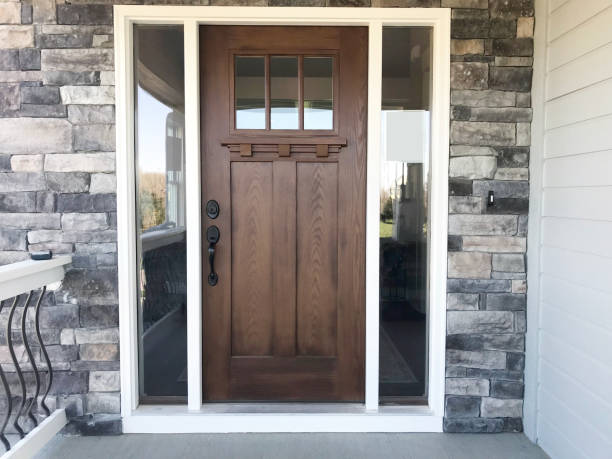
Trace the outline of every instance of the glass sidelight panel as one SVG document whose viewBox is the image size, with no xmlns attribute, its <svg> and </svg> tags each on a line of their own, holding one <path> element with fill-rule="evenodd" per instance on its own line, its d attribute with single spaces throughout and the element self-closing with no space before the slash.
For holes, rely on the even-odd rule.
<svg viewBox="0 0 612 459">
<path fill-rule="evenodd" d="M 270 60 L 271 122 L 271 129 L 299 129 L 299 103 L 298 58 L 295 56 L 271 56 Z"/>
<path fill-rule="evenodd" d="M 138 304 L 139 384 L 141 402 L 154 402 L 169 398 L 180 401 L 185 400 L 187 392 L 186 287 L 185 172 L 184 142 L 185 136 L 184 105 L 184 81 L 183 26 L 145 25 L 134 25 L 135 141 L 136 203 Z"/>
<path fill-rule="evenodd" d="M 383 27 L 381 179 L 380 186 L 380 353 L 379 392 L 382 403 L 393 402 L 424 401 L 427 383 L 428 254 L 429 226 L 429 148 L 431 81 L 431 27 Z"/>
<path fill-rule="evenodd" d="M 235 76 L 235 121 L 236 129 L 266 129 L 266 111 L 265 107 L 266 93 L 265 57 L 261 56 L 236 56 L 234 68 Z"/>
<path fill-rule="evenodd" d="M 313 130 L 329 130 L 333 129 L 333 57 L 304 57 L 303 65 L 304 81 L 304 129 Z"/>
</svg>

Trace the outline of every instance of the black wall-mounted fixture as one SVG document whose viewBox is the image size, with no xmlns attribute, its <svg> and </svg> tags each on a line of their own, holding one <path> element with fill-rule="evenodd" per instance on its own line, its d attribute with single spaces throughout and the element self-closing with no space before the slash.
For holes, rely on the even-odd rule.
<svg viewBox="0 0 612 459">
<path fill-rule="evenodd" d="M 491 207 L 495 205 L 495 202 L 494 191 L 490 190 L 488 193 L 487 202 L 487 207 Z"/>
</svg>

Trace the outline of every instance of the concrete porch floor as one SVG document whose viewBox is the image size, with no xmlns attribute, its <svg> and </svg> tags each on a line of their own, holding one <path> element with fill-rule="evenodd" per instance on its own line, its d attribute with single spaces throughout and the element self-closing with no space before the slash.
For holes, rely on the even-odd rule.
<svg viewBox="0 0 612 459">
<path fill-rule="evenodd" d="M 522 434 L 169 434 L 163 435 L 132 434 L 112 437 L 75 437 L 57 436 L 35 457 L 39 458 L 86 458 L 90 459 L 123 458 L 188 458 L 192 457 L 221 459 L 230 458 L 285 458 L 296 459 L 315 458 L 319 459 L 336 458 L 356 459 L 361 458 L 408 458 L 412 459 L 427 458 L 477 459 L 544 458 L 548 457 L 539 447 L 533 444 Z"/>
</svg>

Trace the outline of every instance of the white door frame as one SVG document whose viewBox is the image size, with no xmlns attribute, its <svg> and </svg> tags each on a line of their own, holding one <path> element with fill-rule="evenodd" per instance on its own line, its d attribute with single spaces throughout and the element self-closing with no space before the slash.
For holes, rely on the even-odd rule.
<svg viewBox="0 0 612 459">
<path fill-rule="evenodd" d="M 450 8 L 344 8 L 164 6 L 126 6 L 114 6 L 117 158 L 117 204 L 120 336 L 121 402 L 124 432 L 277 432 L 338 431 L 430 432 L 441 431 L 444 408 L 447 248 L 450 61 Z M 202 270 L 199 96 L 199 28 L 200 24 L 255 25 L 328 25 L 365 26 L 369 28 L 366 222 L 366 353 L 365 404 L 276 405 L 276 410 L 266 405 L 202 404 Z M 182 24 L 184 28 L 185 76 L 187 276 L 188 404 L 179 406 L 138 406 L 138 362 L 136 268 L 133 81 L 132 26 L 136 24 Z M 428 406 L 379 407 L 378 397 L 379 293 L 379 182 L 381 123 L 382 26 L 433 26 L 433 79 L 431 129 L 431 170 L 430 227 L 429 268 L 428 362 Z"/>
</svg>

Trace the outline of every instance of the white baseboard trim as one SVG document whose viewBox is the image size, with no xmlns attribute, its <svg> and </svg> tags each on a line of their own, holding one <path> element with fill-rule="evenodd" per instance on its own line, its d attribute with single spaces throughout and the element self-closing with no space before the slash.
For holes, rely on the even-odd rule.
<svg viewBox="0 0 612 459">
<path fill-rule="evenodd" d="M 45 419 L 35 428 L 31 431 L 22 439 L 18 442 L 8 451 L 1 456 L 1 459 L 22 459 L 31 458 L 45 446 L 67 423 L 67 418 L 64 409 L 56 409 L 50 416 Z"/>
</svg>

